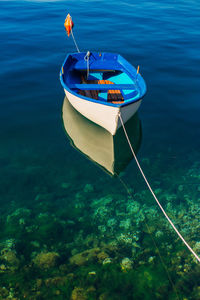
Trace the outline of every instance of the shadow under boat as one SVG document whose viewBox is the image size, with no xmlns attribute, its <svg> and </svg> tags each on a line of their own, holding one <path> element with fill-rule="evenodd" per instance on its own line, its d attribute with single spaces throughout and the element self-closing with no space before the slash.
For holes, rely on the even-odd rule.
<svg viewBox="0 0 200 300">
<path fill-rule="evenodd" d="M 129 162 L 133 159 L 133 155 L 130 149 L 122 127 L 120 127 L 114 136 L 106 130 L 98 125 L 90 121 L 75 110 L 66 97 L 65 96 L 63 103 L 63 107 L 62 111 L 63 115 L 63 121 L 64 127 L 73 147 L 77 149 L 91 160 L 96 163 L 111 175 L 117 175 L 126 168 Z M 137 112 L 125 125 L 125 127 L 131 143 L 136 154 L 140 148 L 142 137 L 142 131 L 141 122 L 139 119 Z"/>
</svg>

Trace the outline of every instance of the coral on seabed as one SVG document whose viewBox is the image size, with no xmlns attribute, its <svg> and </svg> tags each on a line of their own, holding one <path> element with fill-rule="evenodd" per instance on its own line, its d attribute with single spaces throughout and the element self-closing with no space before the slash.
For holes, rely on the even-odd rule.
<svg viewBox="0 0 200 300">
<path fill-rule="evenodd" d="M 194 246 L 194 251 L 196 251 L 196 253 L 200 255 L 200 242 L 196 242 Z"/>
<path fill-rule="evenodd" d="M 30 209 L 12 207 L 8 214 L 2 218 L 5 231 L 0 244 L 0 273 L 3 278 L 0 293 L 0 299 L 56 299 L 84 300 L 89 299 L 110 300 L 133 296 L 139 299 L 151 292 L 152 299 L 159 299 L 169 297 L 174 300 L 173 289 L 161 270 L 160 255 L 170 274 L 173 274 L 174 287 L 185 287 L 180 288 L 181 299 L 200 299 L 199 272 L 195 261 L 173 234 L 172 230 L 148 195 L 148 191 L 142 190 L 134 193 L 132 198 L 119 190 L 105 195 L 104 190 L 101 194 L 97 186 L 84 183 L 78 188 L 72 184 L 61 184 L 59 193 L 45 193 L 35 198 L 36 206 Z M 195 186 L 195 191 L 191 195 L 184 184 L 179 184 L 176 188 L 173 186 L 165 193 L 160 180 L 155 190 L 167 212 L 173 221 L 198 255 L 200 254 L 200 245 L 198 233 L 200 228 L 199 186 Z M 192 180 L 197 179 L 197 170 L 191 170 Z M 69 188 L 72 192 L 68 197 L 66 192 Z M 26 277 L 30 278 L 30 282 L 24 283 Z M 56 202 L 49 201 L 55 196 Z M 119 296 L 114 293 L 120 291 L 122 292 Z M 157 283 L 160 275 L 160 285 Z M 156 248 L 152 240 L 157 244 Z"/>
</svg>

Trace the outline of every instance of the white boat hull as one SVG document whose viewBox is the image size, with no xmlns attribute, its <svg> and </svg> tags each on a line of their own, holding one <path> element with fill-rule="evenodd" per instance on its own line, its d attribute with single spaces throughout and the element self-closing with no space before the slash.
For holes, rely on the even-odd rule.
<svg viewBox="0 0 200 300">
<path fill-rule="evenodd" d="M 138 101 L 128 105 L 129 106 L 118 107 L 110 106 L 94 102 L 89 101 L 81 98 L 73 94 L 72 94 L 65 89 L 64 89 L 67 97 L 69 101 L 75 109 L 88 119 L 99 125 L 107 130 L 114 136 L 116 132 L 119 127 L 121 127 L 121 123 L 119 119 L 119 111 L 121 114 L 121 116 L 124 123 L 125 123 L 135 114 L 139 107 L 141 103 L 142 99 L 138 100 Z"/>
</svg>

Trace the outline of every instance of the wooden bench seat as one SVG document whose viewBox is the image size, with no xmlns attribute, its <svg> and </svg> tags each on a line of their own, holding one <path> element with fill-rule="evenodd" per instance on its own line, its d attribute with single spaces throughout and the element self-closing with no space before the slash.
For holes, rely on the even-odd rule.
<svg viewBox="0 0 200 300">
<path fill-rule="evenodd" d="M 80 94 L 87 97 L 98 100 L 98 95 L 100 91 L 107 91 L 107 101 L 113 103 L 123 103 L 124 99 L 120 89 L 130 90 L 134 90 L 135 87 L 134 84 L 117 84 L 117 90 L 113 89 L 115 84 L 111 81 L 107 80 L 85 80 L 82 76 L 82 82 L 84 83 L 78 84 L 71 84 L 69 87 L 73 89 L 79 89 L 79 94 Z"/>
</svg>

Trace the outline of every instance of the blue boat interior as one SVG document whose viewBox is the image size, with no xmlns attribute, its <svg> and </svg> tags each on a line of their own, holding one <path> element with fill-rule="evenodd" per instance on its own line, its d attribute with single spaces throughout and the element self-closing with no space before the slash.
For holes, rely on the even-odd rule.
<svg viewBox="0 0 200 300">
<path fill-rule="evenodd" d="M 74 54 L 69 54 L 64 63 L 61 70 L 61 81 L 64 88 L 74 94 L 78 94 L 79 97 L 87 99 L 91 101 L 115 104 L 127 104 L 138 100 L 143 97 L 146 91 L 146 86 L 143 79 L 133 66 L 127 62 L 124 58 L 117 54 L 109 53 L 91 53 L 89 57 L 88 63 L 85 58 L 86 53 L 76 53 Z M 88 65 L 89 67 L 89 73 L 88 70 Z"/>
</svg>

